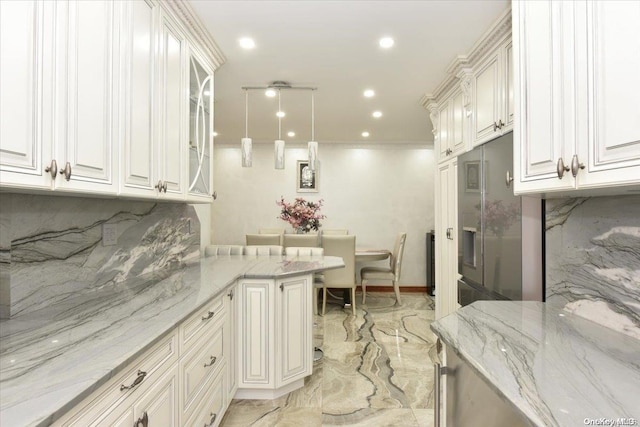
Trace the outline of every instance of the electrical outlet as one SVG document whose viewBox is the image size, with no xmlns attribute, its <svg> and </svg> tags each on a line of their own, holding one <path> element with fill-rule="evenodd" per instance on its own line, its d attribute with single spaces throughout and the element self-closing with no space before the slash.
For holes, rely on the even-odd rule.
<svg viewBox="0 0 640 427">
<path fill-rule="evenodd" d="M 109 224 L 105 223 L 102 227 L 102 234 L 103 246 L 112 246 L 117 244 L 117 224 Z"/>
</svg>

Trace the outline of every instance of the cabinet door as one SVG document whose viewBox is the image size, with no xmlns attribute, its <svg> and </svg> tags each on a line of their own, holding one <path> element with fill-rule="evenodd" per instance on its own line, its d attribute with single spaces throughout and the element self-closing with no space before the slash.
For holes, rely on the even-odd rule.
<svg viewBox="0 0 640 427">
<path fill-rule="evenodd" d="M 179 415 L 180 411 L 178 405 L 177 393 L 178 391 L 178 369 L 175 367 L 155 384 L 133 404 L 133 410 L 134 420 L 142 419 L 146 415 L 149 426 L 165 426 L 180 427 Z"/>
<path fill-rule="evenodd" d="M 473 134 L 474 138 L 474 146 L 491 139 L 500 133 L 498 128 L 497 130 L 497 125 L 500 119 L 500 104 L 501 100 L 499 95 L 500 73 L 500 52 L 495 52 L 473 73 L 474 101 L 474 112 L 473 116 L 474 130 Z"/>
<path fill-rule="evenodd" d="M 440 165 L 436 177 L 436 205 L 435 216 L 436 244 L 436 318 L 441 318 L 457 310 L 457 206 L 457 158 L 451 161 Z"/>
<path fill-rule="evenodd" d="M 187 117 L 185 111 L 185 77 L 186 73 L 185 52 L 185 37 L 174 23 L 167 16 L 163 15 L 161 28 L 160 43 L 159 91 L 160 95 L 159 134 L 160 149 L 159 158 L 159 171 L 157 179 L 162 181 L 166 186 L 164 197 L 172 199 L 184 199 L 186 195 L 186 165 L 187 157 L 185 135 Z"/>
<path fill-rule="evenodd" d="M 114 174 L 116 163 L 117 133 L 115 129 L 115 106 L 114 97 L 117 93 L 117 82 L 115 76 L 118 34 L 116 30 L 115 12 L 122 4 L 109 1 L 72 1 L 68 3 L 59 2 L 58 21 L 59 30 L 57 36 L 61 45 L 56 57 L 60 59 L 57 71 L 56 94 L 57 101 L 55 143 L 59 170 L 68 165 L 71 169 L 70 181 L 60 173 L 55 184 L 57 189 L 105 194 L 115 194 L 117 190 Z"/>
<path fill-rule="evenodd" d="M 188 191 L 190 200 L 197 201 L 211 202 L 212 186 L 212 162 L 213 120 L 213 72 L 195 52 L 191 52 L 190 58 L 189 97 L 189 142 L 188 146 L 189 152 L 188 158 L 189 164 L 189 182 Z"/>
<path fill-rule="evenodd" d="M 449 100 L 445 100 L 439 109 L 438 114 L 438 123 L 437 130 L 438 128 L 439 154 L 439 160 L 445 160 L 450 156 L 451 143 L 450 136 L 451 103 Z"/>
<path fill-rule="evenodd" d="M 310 290 L 314 288 L 311 276 L 306 276 L 287 280 L 280 280 L 275 283 L 278 288 L 280 304 L 275 308 L 279 318 L 276 323 L 276 330 L 278 342 L 276 342 L 276 355 L 275 360 L 281 365 L 276 368 L 277 378 L 276 387 L 280 387 L 310 375 L 312 371 L 313 356 L 312 337 L 312 296 Z"/>
<path fill-rule="evenodd" d="M 468 118 L 465 110 L 464 101 L 464 96 L 462 92 L 458 90 L 451 99 L 451 121 L 452 119 L 451 127 L 450 144 L 454 155 L 461 153 L 466 151 L 469 130 L 468 127 Z"/>
<path fill-rule="evenodd" d="M 505 46 L 502 52 L 504 56 L 504 69 L 502 82 L 504 90 L 503 97 L 503 110 L 502 119 L 504 123 L 502 130 L 503 133 L 512 129 L 514 118 L 514 70 L 513 47 L 512 41 L 509 41 Z"/>
<path fill-rule="evenodd" d="M 156 197 L 155 178 L 156 141 L 153 130 L 156 124 L 154 111 L 155 101 L 154 81 L 155 70 L 157 19 L 157 6 L 147 1 L 126 2 L 123 9 L 121 37 L 121 77 L 120 98 L 122 102 L 120 130 L 123 145 L 121 159 L 121 194 L 151 197 Z"/>
<path fill-rule="evenodd" d="M 573 64 L 573 32 L 571 2 L 542 2 L 518 1 L 513 3 L 514 75 L 515 99 L 514 153 L 515 193 L 521 193 L 573 189 L 576 183 L 569 171 L 564 171 L 563 177 L 559 180 L 558 169 L 559 161 L 568 166 L 575 149 L 575 92 L 572 84 L 575 80 Z"/>
<path fill-rule="evenodd" d="M 238 304 L 238 299 L 236 296 L 237 286 L 233 286 L 228 292 L 226 301 L 227 307 L 227 317 L 225 321 L 226 334 L 225 335 L 228 339 L 225 348 L 225 358 L 227 362 L 228 381 L 227 382 L 228 389 L 226 390 L 229 402 L 234 396 L 238 386 L 238 366 L 237 362 L 238 352 L 237 348 L 238 344 L 237 316 L 238 312 L 237 306 Z"/>
<path fill-rule="evenodd" d="M 252 388 L 273 388 L 274 373 L 269 369 L 274 356 L 273 351 L 275 346 L 269 341 L 274 339 L 273 332 L 274 314 L 270 309 L 273 299 L 273 284 L 268 281 L 250 280 L 244 280 L 239 284 L 241 310 L 240 315 L 240 331 L 239 335 L 241 342 L 240 360 L 241 360 L 239 386 L 245 385 Z"/>
<path fill-rule="evenodd" d="M 586 134 L 581 134 L 578 160 L 587 167 L 577 174 L 579 188 L 640 182 L 640 109 L 637 104 L 640 97 L 640 37 L 637 32 L 640 19 L 640 3 L 636 1 L 590 1 L 579 3 L 577 21 L 586 21 L 586 57 L 580 52 L 578 59 L 579 68 L 587 69 L 586 90 L 581 92 L 587 93 L 587 116 L 581 122 L 589 125 Z"/>
<path fill-rule="evenodd" d="M 52 162 L 50 127 L 44 132 L 50 111 L 45 108 L 51 103 L 51 56 L 52 4 L 39 1 L 0 1 L 0 182 L 3 186 L 39 188 L 48 189 L 52 186 L 52 176 L 43 169 Z"/>
</svg>

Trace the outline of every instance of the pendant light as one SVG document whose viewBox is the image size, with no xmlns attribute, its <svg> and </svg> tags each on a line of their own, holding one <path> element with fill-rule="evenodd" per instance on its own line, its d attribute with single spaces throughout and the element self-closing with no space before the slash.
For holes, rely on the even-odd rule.
<svg viewBox="0 0 640 427">
<path fill-rule="evenodd" d="M 248 137 L 248 90 L 245 89 L 245 137 L 241 139 L 241 147 L 242 163 L 242 167 L 252 167 L 252 139 Z"/>
<path fill-rule="evenodd" d="M 314 119 L 314 89 L 311 92 L 311 141 L 308 142 L 308 158 L 309 166 L 310 170 L 315 172 L 317 167 L 317 161 L 318 143 L 315 139 L 314 130 L 315 126 Z"/>
<path fill-rule="evenodd" d="M 282 90 L 278 89 L 278 114 L 277 112 L 278 120 L 278 140 L 275 140 L 274 153 L 275 169 L 280 169 L 280 170 L 285 168 L 285 141 L 281 139 L 281 121 L 282 117 L 281 104 L 281 91 Z"/>
</svg>

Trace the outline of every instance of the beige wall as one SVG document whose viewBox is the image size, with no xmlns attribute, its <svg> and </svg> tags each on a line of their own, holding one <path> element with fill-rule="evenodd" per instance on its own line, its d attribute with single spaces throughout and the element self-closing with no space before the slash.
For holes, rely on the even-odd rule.
<svg viewBox="0 0 640 427">
<path fill-rule="evenodd" d="M 245 233 L 255 233 L 260 227 L 283 227 L 293 232 L 287 223 L 278 219 L 279 208 L 275 203 L 282 194 L 288 202 L 299 196 L 312 200 L 324 199 L 323 213 L 327 216 L 323 223 L 323 228 L 347 228 L 357 236 L 357 246 L 362 247 L 392 249 L 398 231 L 408 232 L 401 285 L 425 285 L 425 233 L 434 227 L 434 173 L 435 163 L 433 149 L 425 144 L 320 144 L 319 193 L 296 193 L 296 161 L 306 159 L 306 145 L 287 144 L 285 170 L 274 170 L 273 144 L 254 144 L 253 168 L 241 168 L 239 141 L 237 145 L 217 145 L 215 149 L 214 187 L 219 197 L 212 205 L 211 242 L 217 244 L 244 244 Z"/>
</svg>

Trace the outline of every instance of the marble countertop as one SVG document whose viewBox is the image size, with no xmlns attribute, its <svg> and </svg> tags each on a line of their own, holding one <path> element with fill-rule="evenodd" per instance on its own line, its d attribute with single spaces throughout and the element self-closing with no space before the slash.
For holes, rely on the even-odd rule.
<svg viewBox="0 0 640 427">
<path fill-rule="evenodd" d="M 617 420 L 621 418 L 633 418 L 640 424 L 640 341 L 595 323 L 539 302 L 478 301 L 432 323 L 431 328 L 440 339 L 466 362 L 506 401 L 513 405 L 534 426 L 618 425 L 612 424 L 586 424 L 587 420 Z"/>
<path fill-rule="evenodd" d="M 103 384 L 193 313 L 220 294 L 238 278 L 280 278 L 344 267 L 342 259 L 337 257 L 305 257 L 289 258 L 282 256 L 230 256 L 206 258 L 195 260 L 178 269 L 153 273 L 136 279 L 75 293 L 56 304 L 17 318 L 0 322 L 0 423 L 3 427 L 48 425 L 62 415 Z"/>
</svg>

